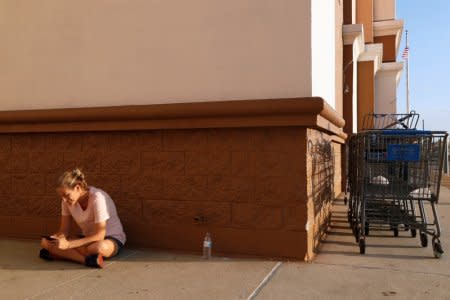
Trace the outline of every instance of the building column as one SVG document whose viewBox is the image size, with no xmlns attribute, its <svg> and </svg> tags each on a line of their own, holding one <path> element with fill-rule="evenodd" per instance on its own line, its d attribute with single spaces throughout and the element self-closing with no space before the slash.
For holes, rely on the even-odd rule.
<svg viewBox="0 0 450 300">
<path fill-rule="evenodd" d="M 372 128 L 373 124 L 364 124 L 364 118 L 367 114 L 371 114 L 375 112 L 375 76 L 381 66 L 383 50 L 382 44 L 371 44 L 365 46 L 365 52 L 360 55 L 358 63 L 357 78 L 358 91 L 357 92 L 358 99 L 357 106 L 357 112 L 358 126 L 357 130 L 360 131 L 365 128 Z"/>
<path fill-rule="evenodd" d="M 344 0 L 344 24 L 356 24 L 356 0 Z"/>
<path fill-rule="evenodd" d="M 355 132 L 356 132 L 357 116 L 357 86 L 356 82 L 357 74 L 357 64 L 359 55 L 364 49 L 364 41 L 363 26 L 360 24 L 354 24 L 352 25 L 343 25 L 343 32 L 344 45 L 343 54 L 343 86 L 342 90 L 343 108 L 343 118 L 346 120 L 344 128 L 344 132 L 349 136 Z M 342 145 L 341 152 L 341 168 L 342 172 L 341 181 L 341 190 L 345 192 L 347 178 L 346 169 L 347 171 L 346 145 Z M 354 2 L 354 0 L 349 2 Z"/>
<path fill-rule="evenodd" d="M 357 0 L 356 3 L 356 23 L 359 24 L 363 24 L 364 28 L 364 38 L 366 43 L 373 43 L 373 0 Z"/>
<path fill-rule="evenodd" d="M 403 20 L 387 20 L 383 21 L 378 21 L 374 22 L 374 43 L 383 43 L 383 62 L 395 62 L 399 48 L 401 37 L 402 32 L 404 23 Z"/>
<path fill-rule="evenodd" d="M 356 132 L 357 128 L 357 71 L 358 59 L 360 55 L 364 50 L 364 39 L 363 26 L 360 24 L 354 24 L 352 25 L 344 25 L 343 34 L 344 38 L 343 71 L 343 116 L 346 121 L 344 128 L 344 132 L 349 135 Z"/>
<path fill-rule="evenodd" d="M 395 114 L 397 111 L 396 104 L 397 106 L 397 88 L 400 78 L 401 72 L 403 68 L 403 62 L 394 62 L 392 63 L 383 63 L 375 78 L 375 103 L 374 107 L 375 113 L 390 113 Z"/>
</svg>

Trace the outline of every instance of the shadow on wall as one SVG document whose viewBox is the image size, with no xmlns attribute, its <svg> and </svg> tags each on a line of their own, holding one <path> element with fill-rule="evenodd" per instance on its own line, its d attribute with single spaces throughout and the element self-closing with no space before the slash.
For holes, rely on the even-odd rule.
<svg viewBox="0 0 450 300">
<path fill-rule="evenodd" d="M 309 152 L 312 158 L 311 165 L 312 169 L 311 178 L 311 188 L 312 186 L 311 197 L 313 202 L 314 214 L 314 232 L 313 236 L 314 242 L 314 253 L 318 253 L 318 247 L 321 239 L 329 227 L 331 215 L 331 206 L 334 199 L 334 184 L 335 162 L 332 142 L 321 137 L 314 143 L 310 140 L 308 143 Z"/>
</svg>

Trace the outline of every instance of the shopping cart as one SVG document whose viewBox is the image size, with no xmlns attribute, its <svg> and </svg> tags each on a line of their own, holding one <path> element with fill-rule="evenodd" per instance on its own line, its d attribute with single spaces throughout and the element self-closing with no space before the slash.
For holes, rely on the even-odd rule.
<svg viewBox="0 0 450 300">
<path fill-rule="evenodd" d="M 360 249 L 361 255 L 365 253 L 366 244 L 365 240 L 372 229 L 387 229 L 393 231 L 394 236 L 398 236 L 400 228 L 410 231 L 412 238 L 416 236 L 418 230 L 422 247 L 427 247 L 429 234 L 432 238 L 432 245 L 434 256 L 438 258 L 443 254 L 440 238 L 440 228 L 436 206 L 438 202 L 441 176 L 447 133 L 442 131 L 433 131 L 415 130 L 419 116 L 414 113 L 405 115 L 385 115 L 375 114 L 366 116 L 363 123 L 365 130 L 352 136 L 349 141 L 348 164 L 348 186 L 350 194 L 348 214 L 348 219 Z M 426 205 L 431 208 L 432 220 L 428 220 Z"/>
</svg>

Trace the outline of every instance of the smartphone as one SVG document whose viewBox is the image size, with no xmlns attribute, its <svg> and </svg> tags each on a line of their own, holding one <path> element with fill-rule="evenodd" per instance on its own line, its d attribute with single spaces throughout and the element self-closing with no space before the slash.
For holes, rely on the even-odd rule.
<svg viewBox="0 0 450 300">
<path fill-rule="evenodd" d="M 43 235 L 40 237 L 47 239 L 45 240 L 52 241 L 57 240 L 57 239 L 52 237 L 48 235 Z"/>
</svg>

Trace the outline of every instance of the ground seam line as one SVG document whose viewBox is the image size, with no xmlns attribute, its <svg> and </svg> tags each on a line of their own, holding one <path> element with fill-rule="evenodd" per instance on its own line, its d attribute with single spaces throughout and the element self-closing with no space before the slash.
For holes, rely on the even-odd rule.
<svg viewBox="0 0 450 300">
<path fill-rule="evenodd" d="M 51 291 L 52 290 L 67 284 L 71 282 L 79 279 L 82 278 L 95 271 L 98 271 L 98 269 L 93 269 L 76 277 L 61 283 L 52 287 L 48 288 L 43 291 L 39 292 L 36 294 L 30 297 L 25 298 L 25 300 L 27 300 L 35 298 L 44 294 Z M 123 258 L 122 260 L 126 258 L 128 258 L 136 254 L 137 253 L 136 251 L 124 257 Z M 113 261 L 104 267 L 108 267 L 116 262 L 117 261 Z"/>
<path fill-rule="evenodd" d="M 315 262 L 314 264 L 329 266 L 343 267 L 347 267 L 359 269 L 365 269 L 372 270 L 385 271 L 404 272 L 416 274 L 427 275 L 446 277 L 450 277 L 450 275 L 444 273 L 426 272 L 411 270 L 403 270 L 399 268 L 381 267 L 371 266 L 359 265 L 343 264 L 323 263 L 319 263 Z"/>
<path fill-rule="evenodd" d="M 252 293 L 247 299 L 247 300 L 251 300 L 255 298 L 259 293 L 262 289 L 269 281 L 273 276 L 278 269 L 282 264 L 282 263 L 280 260 L 265 277 L 256 288 Z"/>
</svg>

